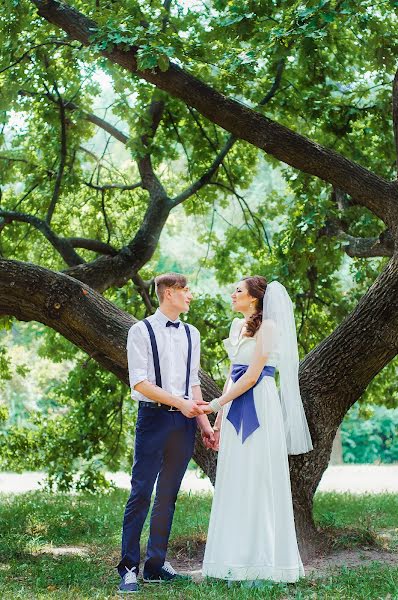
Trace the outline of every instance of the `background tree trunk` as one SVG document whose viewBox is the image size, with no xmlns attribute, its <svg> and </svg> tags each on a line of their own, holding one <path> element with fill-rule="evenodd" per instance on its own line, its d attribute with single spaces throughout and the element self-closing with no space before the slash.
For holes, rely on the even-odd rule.
<svg viewBox="0 0 398 600">
<path fill-rule="evenodd" d="M 330 465 L 342 465 L 343 463 L 342 437 L 341 432 L 341 425 L 337 431 L 333 442 L 330 460 Z"/>
</svg>

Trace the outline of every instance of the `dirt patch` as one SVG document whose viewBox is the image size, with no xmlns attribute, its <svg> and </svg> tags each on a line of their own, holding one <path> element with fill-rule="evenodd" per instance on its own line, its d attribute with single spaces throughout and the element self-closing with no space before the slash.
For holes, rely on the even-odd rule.
<svg viewBox="0 0 398 600">
<path fill-rule="evenodd" d="M 325 575 L 332 569 L 343 567 L 354 568 L 368 565 L 375 561 L 394 566 L 398 566 L 398 553 L 377 549 L 362 549 L 361 548 L 351 550 L 347 549 L 334 551 L 324 556 L 320 556 L 310 561 L 304 565 L 305 569 L 307 575 L 313 577 L 321 577 Z"/>
<path fill-rule="evenodd" d="M 356 549 L 354 550 L 339 550 L 325 556 L 318 557 L 304 564 L 305 573 L 307 577 L 316 578 L 321 578 L 327 576 L 332 571 L 341 567 L 354 568 L 370 565 L 373 562 L 379 562 L 393 566 L 398 566 L 398 553 L 378 550 L 368 550 Z M 174 568 L 179 572 L 188 574 L 192 576 L 193 580 L 199 583 L 204 579 L 201 573 L 201 561 L 194 562 L 182 561 L 182 562 L 174 560 L 172 563 Z"/>
<path fill-rule="evenodd" d="M 393 566 L 398 566 L 398 552 L 386 550 L 379 548 L 364 548 L 359 547 L 354 549 L 337 549 L 326 552 L 304 563 L 306 576 L 313 577 L 324 577 L 331 571 L 342 567 L 355 568 L 369 565 L 373 562 L 379 562 Z M 183 554 L 183 548 L 176 554 L 170 554 L 169 559 L 176 571 L 183 573 L 190 574 L 196 582 L 200 582 L 203 578 L 201 572 L 205 544 L 200 545 L 198 543 L 196 556 L 189 557 Z"/>
</svg>

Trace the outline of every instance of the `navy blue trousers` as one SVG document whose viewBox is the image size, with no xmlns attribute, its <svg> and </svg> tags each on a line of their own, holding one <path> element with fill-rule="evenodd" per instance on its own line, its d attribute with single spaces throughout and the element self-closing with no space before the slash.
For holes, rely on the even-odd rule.
<svg viewBox="0 0 398 600">
<path fill-rule="evenodd" d="M 122 543 L 122 558 L 117 566 L 119 574 L 123 576 L 126 572 L 126 567 L 139 569 L 140 557 L 140 539 L 143 527 L 149 508 L 154 485 L 157 477 L 156 493 L 150 520 L 150 532 L 144 569 L 145 572 L 156 574 L 164 564 L 177 496 L 181 483 L 190 459 L 193 453 L 196 429 L 196 420 L 185 417 L 181 412 L 164 410 L 148 407 L 143 407 L 138 410 L 136 432 L 134 462 L 132 470 L 131 491 L 124 513 Z"/>
</svg>

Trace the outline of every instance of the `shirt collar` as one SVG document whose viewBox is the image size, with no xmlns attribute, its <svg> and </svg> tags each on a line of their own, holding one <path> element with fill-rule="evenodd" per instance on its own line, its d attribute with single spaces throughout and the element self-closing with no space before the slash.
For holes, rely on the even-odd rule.
<svg viewBox="0 0 398 600">
<path fill-rule="evenodd" d="M 168 321 L 170 321 L 174 323 L 176 323 L 180 322 L 180 319 L 173 320 L 169 319 L 166 315 L 165 316 L 159 308 L 157 308 L 154 315 L 158 320 L 161 324 L 165 326 Z"/>
</svg>

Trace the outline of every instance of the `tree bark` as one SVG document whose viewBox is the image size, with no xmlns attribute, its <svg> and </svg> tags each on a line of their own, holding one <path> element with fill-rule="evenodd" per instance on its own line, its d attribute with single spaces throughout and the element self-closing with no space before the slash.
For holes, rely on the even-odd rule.
<svg viewBox="0 0 398 600">
<path fill-rule="evenodd" d="M 398 352 L 398 258 L 394 256 L 354 310 L 339 327 L 304 359 L 300 366 L 300 387 L 314 446 L 312 453 L 290 457 L 290 469 L 296 524 L 301 551 L 304 558 L 314 553 L 323 541 L 312 519 L 313 496 L 323 473 L 328 464 L 335 434 L 346 412 L 360 396 L 374 377 Z M 36 320 L 57 331 L 126 383 L 128 379 L 125 347 L 128 330 L 136 319 L 119 309 L 82 283 L 70 277 L 37 266 L 16 261 L 0 259 L 0 315 L 12 315 L 21 320 Z M 197 441 L 194 458 L 214 482 L 215 456 Z M 203 370 L 200 375 L 204 399 L 209 400 L 221 392 Z"/>
</svg>

